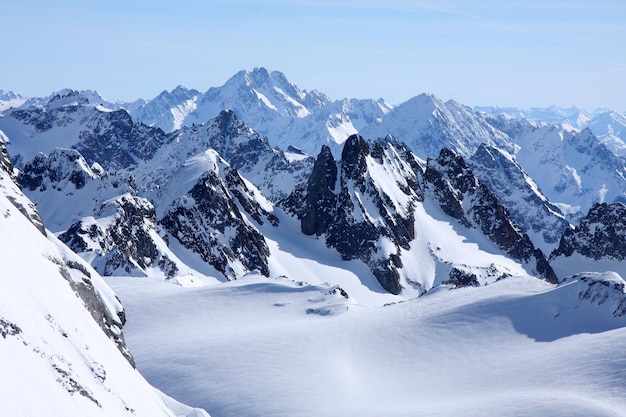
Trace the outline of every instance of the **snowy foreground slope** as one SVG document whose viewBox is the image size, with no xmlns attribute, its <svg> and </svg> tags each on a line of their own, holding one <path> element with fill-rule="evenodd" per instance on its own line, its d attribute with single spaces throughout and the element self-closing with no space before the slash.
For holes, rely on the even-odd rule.
<svg viewBox="0 0 626 417">
<path fill-rule="evenodd" d="M 102 279 L 91 267 L 44 229 L 37 211 L 14 183 L 3 144 L 0 140 L 0 262 L 2 269 L 0 280 L 0 400 L 0 415 L 13 417 L 50 416 L 68 417 L 101 416 L 143 416 L 147 417 L 206 416 L 203 411 L 191 409 L 163 396 L 150 386 L 131 364 L 132 358 L 125 345 L 121 330 L 124 320 L 124 310 L 116 296 Z"/>
<path fill-rule="evenodd" d="M 150 278 L 107 277 L 126 307 L 129 319 L 126 336 L 142 373 L 157 387 L 184 402 L 207 409 L 214 416 L 497 416 L 626 416 L 624 389 L 626 365 L 623 349 L 626 339 L 623 280 L 614 274 L 582 274 L 556 287 L 534 278 L 509 278 L 485 287 L 450 290 L 442 288 L 420 298 L 376 308 L 357 305 L 325 288 L 287 280 L 270 280 L 252 275 L 237 281 L 198 288 L 183 288 Z M 313 314 L 328 310 L 315 308 L 333 306 L 335 314 Z"/>
</svg>

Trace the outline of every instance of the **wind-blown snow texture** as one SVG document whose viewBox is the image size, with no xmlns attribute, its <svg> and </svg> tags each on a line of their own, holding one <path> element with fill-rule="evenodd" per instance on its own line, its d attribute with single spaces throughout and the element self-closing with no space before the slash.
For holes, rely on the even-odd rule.
<svg viewBox="0 0 626 417">
<path fill-rule="evenodd" d="M 623 350 L 626 334 L 623 310 L 625 302 L 624 281 L 614 274 L 584 274 L 555 287 L 533 278 L 509 278 L 485 287 L 437 291 L 417 299 L 378 308 L 356 307 L 338 295 L 329 295 L 326 288 L 285 280 L 267 280 L 256 276 L 216 286 L 183 288 L 145 279 L 109 278 L 109 282 L 121 296 L 129 315 L 128 338 L 141 370 L 153 384 L 187 403 L 206 408 L 215 416 L 325 416 L 348 415 L 371 416 L 487 416 L 623 416 L 626 408 L 623 392 L 626 369 Z M 330 311 L 337 311 L 343 305 L 343 314 L 318 315 L 310 311 Z"/>
</svg>

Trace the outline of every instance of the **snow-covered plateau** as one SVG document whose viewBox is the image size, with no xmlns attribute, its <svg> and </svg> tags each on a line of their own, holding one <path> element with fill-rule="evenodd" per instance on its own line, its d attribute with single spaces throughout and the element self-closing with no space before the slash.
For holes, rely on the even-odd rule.
<svg viewBox="0 0 626 417">
<path fill-rule="evenodd" d="M 212 417 L 283 416 L 626 416 L 626 174 L 625 115 L 611 110 L 475 108 L 425 93 L 392 107 L 383 99 L 331 99 L 317 90 L 301 90 L 278 71 L 257 68 L 237 73 L 223 85 L 203 92 L 179 86 L 150 100 L 114 104 L 93 91 L 62 90 L 45 97 L 29 97 L 0 89 L 0 346 L 0 416 L 123 416 Z"/>
</svg>

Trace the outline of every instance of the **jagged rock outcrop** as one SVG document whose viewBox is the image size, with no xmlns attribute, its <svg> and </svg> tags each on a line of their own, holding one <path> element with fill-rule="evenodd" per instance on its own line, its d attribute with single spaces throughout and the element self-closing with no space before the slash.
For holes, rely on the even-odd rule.
<svg viewBox="0 0 626 417">
<path fill-rule="evenodd" d="M 587 272 L 577 274 L 562 281 L 560 285 L 566 285 L 576 283 L 580 289 L 578 293 L 578 300 L 587 302 L 591 304 L 602 305 L 611 310 L 613 317 L 621 317 L 626 315 L 626 283 L 620 275 L 614 272 L 605 272 L 601 273 Z"/>
<path fill-rule="evenodd" d="M 62 263 L 59 259 L 53 258 L 51 260 L 59 265 L 59 272 L 68 282 L 73 291 L 82 299 L 86 308 L 108 338 L 114 341 L 117 347 L 130 364 L 134 367 L 135 363 L 134 358 L 130 350 L 126 344 L 122 329 L 126 322 L 126 317 L 125 312 L 120 305 L 117 311 L 113 311 L 108 307 L 103 295 L 94 285 L 91 272 L 81 261 L 75 260 L 66 260 Z"/>
<path fill-rule="evenodd" d="M 533 239 L 533 243 L 548 253 L 554 249 L 564 231 L 569 227 L 569 223 L 560 209 L 545 197 L 535 182 L 515 160 L 511 155 L 506 152 L 483 143 L 467 162 L 471 167 L 474 175 L 496 195 L 498 199 L 507 209 L 512 219 Z"/>
<path fill-rule="evenodd" d="M 82 188 L 91 180 L 98 177 L 102 173 L 102 169 L 97 163 L 93 167 L 89 167 L 86 161 L 78 151 L 73 149 L 63 149 L 59 148 L 47 155 L 41 153 L 25 164 L 23 169 L 19 173 L 18 179 L 22 187 L 31 191 L 37 190 L 41 191 L 45 191 L 48 186 L 54 189 L 67 189 L 68 182 L 72 184 L 74 189 L 78 190 Z"/>
<path fill-rule="evenodd" d="M 223 168 L 219 172 L 220 181 L 225 181 L 229 202 L 215 225 L 201 219 L 208 229 L 191 231 L 176 222 L 190 223 L 180 218 L 188 215 L 197 219 L 213 209 L 206 200 L 210 196 L 196 187 L 191 196 L 187 195 L 199 173 L 186 171 L 192 160 L 213 147 L 223 151 L 255 180 L 281 196 L 310 171 L 313 159 L 302 156 L 289 161 L 282 151 L 270 147 L 266 139 L 238 120 L 232 111 L 224 111 L 216 118 L 205 124 L 188 127 L 169 135 L 156 128 L 133 122 L 124 110 L 110 110 L 91 104 L 88 99 L 75 92 L 67 92 L 38 107 L 26 107 L 24 111 L 38 113 L 38 108 L 50 123 L 49 129 L 34 137 L 44 143 L 53 142 L 64 147 L 51 147 L 49 154 L 39 153 L 30 160 L 24 160 L 33 147 L 22 140 L 15 143 L 15 149 L 22 151 L 20 180 L 33 200 L 44 207 L 46 219 L 55 231 L 64 231 L 63 237 L 75 250 L 94 252 L 93 265 L 103 274 L 160 274 L 170 277 L 184 269 L 156 232 L 157 218 L 170 228 L 175 237 L 182 238 L 184 247 L 193 247 L 229 278 L 235 278 L 254 268 L 269 276 L 267 261 L 269 252 L 262 235 L 247 219 L 258 224 L 278 221 L 266 208 L 272 204 L 266 201 L 262 208 L 245 193 L 262 194 L 242 179 L 233 167 Z M 195 212 L 186 206 L 175 209 L 171 205 L 175 199 L 195 198 L 206 203 Z M 206 237 L 205 232 L 212 236 L 212 242 L 221 241 L 223 245 L 218 249 L 213 244 L 205 246 L 187 239 L 196 233 Z M 145 212 L 146 206 L 138 196 L 150 199 L 156 205 Z M 108 210 L 115 221 L 110 223 L 103 222 L 103 213 Z M 142 211 L 143 215 L 134 216 L 134 208 Z M 113 149 L 118 146 L 127 153 L 122 154 Z M 130 231 L 137 231 L 135 236 L 127 236 Z"/>
<path fill-rule="evenodd" d="M 19 142 L 11 153 L 14 160 L 19 166 L 35 157 L 35 149 L 48 155 L 56 148 L 70 148 L 78 150 L 90 165 L 97 162 L 107 170 L 116 170 L 133 167 L 140 161 L 151 158 L 155 152 L 169 137 L 161 130 L 138 123 L 134 123 L 129 113 L 123 109 L 112 110 L 90 102 L 88 97 L 77 91 L 69 90 L 54 95 L 44 104 L 25 105 L 17 109 L 8 110 L 0 122 L 0 129 L 5 129 L 8 136 L 22 134 L 26 131 L 32 130 L 31 142 L 36 141 L 41 146 L 20 146 Z"/>
<path fill-rule="evenodd" d="M 18 209 L 37 229 L 41 233 L 46 237 L 47 233 L 41 216 L 35 205 L 22 193 L 7 150 L 5 144 L 6 137 L 0 132 L 0 193 Z"/>
<path fill-rule="evenodd" d="M 100 273 L 104 275 L 128 275 L 147 274 L 150 268 L 161 270 L 166 277 L 173 277 L 179 269 L 176 263 L 158 247 L 162 245 L 156 231 L 156 216 L 154 207 L 148 200 L 128 194 L 104 202 L 95 217 L 84 218 L 72 224 L 68 230 L 58 236 L 59 238 L 77 253 L 93 252 L 96 258 L 92 260 L 92 266 Z"/>
<path fill-rule="evenodd" d="M 269 212 L 259 203 L 258 198 L 263 198 L 253 186 L 242 179 L 236 169 L 232 168 L 214 151 L 210 151 L 205 155 L 211 167 L 203 173 L 186 195 L 176 198 L 166 210 L 160 221 L 164 229 L 184 247 L 198 254 L 203 260 L 211 265 L 228 279 L 235 279 L 253 270 L 258 270 L 262 275 L 269 276 L 269 266 L 268 261 L 269 249 L 263 236 L 252 222 L 248 220 L 248 215 L 259 225 L 267 223 L 274 225 L 279 224 L 276 216 Z"/>
<path fill-rule="evenodd" d="M 103 203 L 126 193 L 137 195 L 138 191 L 138 186 L 132 174 L 127 171 L 106 171 L 99 163 L 93 163 L 90 167 L 82 155 L 75 149 L 57 148 L 48 155 L 40 153 L 31 160 L 25 163 L 19 171 L 18 179 L 28 197 L 39 207 L 48 228 L 55 232 L 64 231 L 84 217 L 97 217 Z"/>
<path fill-rule="evenodd" d="M 521 272 L 522 268 L 499 264 L 493 254 L 476 250 L 476 260 L 465 258 L 441 246 L 450 243 L 429 234 L 445 226 L 439 215 L 431 211 L 434 202 L 445 215 L 456 219 L 465 230 L 477 230 L 480 242 L 486 237 L 491 243 L 483 248 L 487 251 L 502 251 L 522 265 L 528 273 L 540 275 L 552 283 L 558 283 L 557 278 L 541 251 L 535 248 L 528 236 L 512 221 L 507 210 L 487 187 L 481 184 L 461 157 L 449 149 L 442 150 L 438 159 L 429 160 L 426 167 L 403 145 L 390 139 L 369 143 L 356 135 L 346 141 L 340 162 L 335 160 L 330 149 L 325 146 L 318 156 L 307 184 L 296 189 L 281 205 L 299 219 L 303 233 L 323 238 L 327 246 L 337 249 L 343 259 L 359 259 L 366 263 L 383 288 L 394 294 L 401 292 L 404 285 L 410 285 L 422 293 L 438 283 L 455 287 L 483 285 Z M 449 241 L 463 240 L 464 230 L 454 229 L 446 231 Z M 406 269 L 405 260 L 412 266 Z"/>
<path fill-rule="evenodd" d="M 289 195 L 295 185 L 306 181 L 313 164 L 313 158 L 304 156 L 291 160 L 288 159 L 283 151 L 270 146 L 266 137 L 260 135 L 239 119 L 232 110 L 223 110 L 214 118 L 204 123 L 181 128 L 168 136 L 167 144 L 155 158 L 154 172 L 157 178 L 161 176 L 160 171 L 164 170 L 163 177 L 167 177 L 167 173 L 188 158 L 210 149 L 216 151 L 246 178 L 255 184 L 271 201 L 276 201 Z"/>
<path fill-rule="evenodd" d="M 626 260 L 626 205 L 619 203 L 596 203 L 589 211 L 577 227 L 566 230 L 561 238 L 559 245 L 551 255 L 551 258 L 569 257 L 576 253 L 584 257 L 595 260 L 608 259 L 618 261 Z"/>
<path fill-rule="evenodd" d="M 302 214 L 301 225 L 303 233 L 310 235 L 315 234 L 319 236 L 326 232 L 332 225 L 335 220 L 336 214 L 337 197 L 334 192 L 337 181 L 338 170 L 336 162 L 329 148 L 325 146 L 323 146 L 316 160 L 306 188 L 306 211 Z"/>
<path fill-rule="evenodd" d="M 467 228 L 478 228 L 502 250 L 514 259 L 531 265 L 531 269 L 551 283 L 558 283 L 557 278 L 542 252 L 534 246 L 527 234 L 522 231 L 512 220 L 507 209 L 500 203 L 495 195 L 484 185 L 480 183 L 462 157 L 452 150 L 443 148 L 437 159 L 429 159 L 424 176 L 425 186 L 430 197 L 437 202 L 444 212 L 457 220 Z"/>
<path fill-rule="evenodd" d="M 5 143 L 6 137 L 2 131 L 0 131 L 0 171 L 4 171 L 5 174 L 15 182 L 16 178 L 11 160 L 7 150 Z"/>
<path fill-rule="evenodd" d="M 409 163 L 399 156 L 406 150 L 399 143 L 379 142 L 371 145 L 361 137 L 353 135 L 345 143 L 340 162 L 336 162 L 330 149 L 324 146 L 317 158 L 306 186 L 297 189 L 281 204 L 300 219 L 303 233 L 323 237 L 327 245 L 336 249 L 344 260 L 359 259 L 366 263 L 383 288 L 397 295 L 402 289 L 398 269 L 402 267 L 400 248 L 409 249 L 409 243 L 414 237 L 413 211 L 416 203 L 423 197 L 416 174 Z M 387 189 L 390 184 L 394 190 Z"/>
</svg>

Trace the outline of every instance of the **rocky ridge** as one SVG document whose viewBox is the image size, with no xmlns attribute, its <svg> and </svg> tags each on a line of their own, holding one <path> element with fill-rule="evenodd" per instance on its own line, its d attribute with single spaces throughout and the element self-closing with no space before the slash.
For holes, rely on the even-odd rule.
<svg viewBox="0 0 626 417">
<path fill-rule="evenodd" d="M 425 170 L 424 177 L 428 194 L 432 199 L 436 201 L 445 213 L 456 219 L 467 228 L 478 228 L 501 249 L 514 259 L 530 265 L 531 271 L 545 278 L 548 282 L 557 283 L 557 278 L 541 250 L 536 248 L 528 236 L 511 218 L 507 209 L 501 204 L 497 198 L 484 184 L 480 183 L 462 157 L 450 149 L 444 148 L 437 159 L 429 159 Z"/>
</svg>

